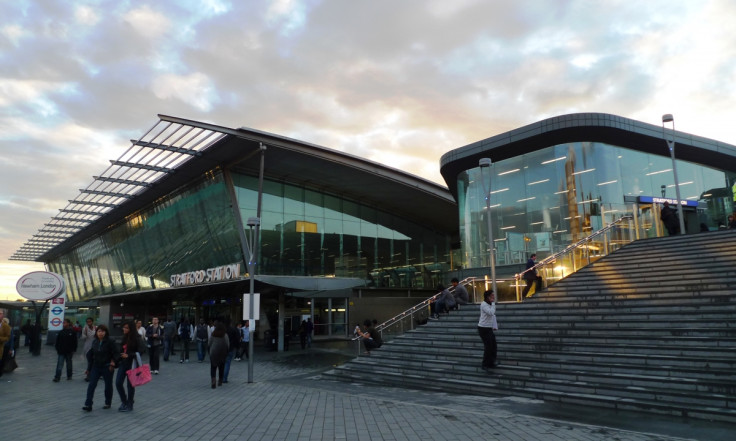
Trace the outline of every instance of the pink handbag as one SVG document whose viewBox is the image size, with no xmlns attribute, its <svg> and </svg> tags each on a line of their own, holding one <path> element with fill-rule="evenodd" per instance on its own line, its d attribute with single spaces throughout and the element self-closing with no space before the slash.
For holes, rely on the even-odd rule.
<svg viewBox="0 0 736 441">
<path fill-rule="evenodd" d="M 147 364 L 142 364 L 139 353 L 136 353 L 137 360 L 133 361 L 133 368 L 125 372 L 127 376 L 129 382 L 133 387 L 137 387 L 145 384 L 151 381 L 152 377 L 151 378 L 150 366 Z M 135 367 L 137 361 L 138 367 Z"/>
</svg>

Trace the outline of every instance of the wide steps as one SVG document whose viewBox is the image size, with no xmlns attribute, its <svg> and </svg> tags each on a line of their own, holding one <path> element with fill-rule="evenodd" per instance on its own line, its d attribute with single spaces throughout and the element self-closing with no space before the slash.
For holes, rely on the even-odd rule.
<svg viewBox="0 0 736 441">
<path fill-rule="evenodd" d="M 644 240 L 632 243 L 580 270 L 521 303 L 496 304 L 500 328 L 496 333 L 500 366 L 490 374 L 480 369 L 483 347 L 477 332 L 479 305 L 468 305 L 402 335 L 391 335 L 392 328 L 384 330 L 385 345 L 367 357 L 360 357 L 329 372 L 324 376 L 347 381 L 364 382 L 366 370 L 372 372 L 370 383 L 469 394 L 513 395 L 554 402 L 649 412 L 736 423 L 736 246 L 736 231 L 720 231 L 714 233 Z"/>
</svg>

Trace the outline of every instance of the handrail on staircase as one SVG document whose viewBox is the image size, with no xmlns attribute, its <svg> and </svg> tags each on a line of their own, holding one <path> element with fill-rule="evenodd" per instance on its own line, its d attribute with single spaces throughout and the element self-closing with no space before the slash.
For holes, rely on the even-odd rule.
<svg viewBox="0 0 736 441">
<path fill-rule="evenodd" d="M 520 280 L 524 279 L 524 274 L 544 268 L 551 263 L 555 263 L 559 259 L 564 256 L 570 254 L 579 249 L 585 249 L 588 265 L 590 262 L 590 243 L 594 240 L 606 234 L 615 228 L 617 228 L 625 221 L 629 221 L 633 220 L 633 215 L 625 215 L 577 242 L 570 245 L 561 251 L 549 256 L 533 266 L 515 275 L 515 285 L 517 301 L 522 302 Z M 548 278 L 543 278 L 544 287 L 548 287 L 555 282 L 549 283 Z M 609 254 L 606 249 L 603 255 Z"/>
<path fill-rule="evenodd" d="M 413 330 L 415 326 L 414 314 L 426 309 L 442 292 L 438 292 L 428 298 L 400 313 L 377 325 L 375 329 L 383 335 L 383 330 L 399 322 L 401 323 L 401 332 L 403 333 L 404 320 L 410 317 L 410 330 Z M 468 277 L 459 282 L 458 285 L 466 285 L 474 282 L 477 280 L 486 280 L 475 277 Z M 358 354 L 360 354 L 360 343 L 361 337 L 355 337 L 350 340 L 358 341 Z M 455 287 L 448 287 L 448 289 L 451 293 L 455 291 Z"/>
</svg>

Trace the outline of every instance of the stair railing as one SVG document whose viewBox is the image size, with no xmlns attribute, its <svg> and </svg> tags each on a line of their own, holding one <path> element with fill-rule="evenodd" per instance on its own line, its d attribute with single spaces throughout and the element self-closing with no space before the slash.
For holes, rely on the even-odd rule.
<svg viewBox="0 0 736 441">
<path fill-rule="evenodd" d="M 391 327 L 398 324 L 399 330 L 398 334 L 402 334 L 405 332 L 404 325 L 408 318 L 409 324 L 409 330 L 415 329 L 417 322 L 427 320 L 429 316 L 429 310 L 430 304 L 436 300 L 443 292 L 439 292 L 428 298 L 400 313 L 377 325 L 376 329 L 380 334 L 383 339 L 384 331 Z M 485 280 L 474 277 L 467 277 L 457 284 L 464 285 L 472 284 L 477 280 Z M 358 336 L 351 339 L 357 342 L 357 351 L 359 356 L 361 349 L 361 344 L 362 338 Z M 451 286 L 447 288 L 452 294 L 456 289 Z M 473 301 L 475 301 L 475 292 L 473 292 Z"/>
<path fill-rule="evenodd" d="M 546 258 L 530 268 L 515 275 L 515 286 L 517 301 L 522 302 L 522 281 L 527 273 L 534 271 L 542 275 L 542 288 L 548 287 L 594 261 L 613 252 L 622 246 L 635 240 L 630 223 L 634 217 L 630 215 L 625 215 L 597 231 L 560 251 Z M 528 298 L 532 294 L 527 294 Z"/>
</svg>

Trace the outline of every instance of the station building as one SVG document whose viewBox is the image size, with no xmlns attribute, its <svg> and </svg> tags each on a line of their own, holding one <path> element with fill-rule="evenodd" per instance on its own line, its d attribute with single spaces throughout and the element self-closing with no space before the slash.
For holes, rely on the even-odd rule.
<svg viewBox="0 0 736 441">
<path fill-rule="evenodd" d="M 134 318 L 171 317 L 242 319 L 243 294 L 250 292 L 249 247 L 256 248 L 254 282 L 261 304 L 259 331 L 278 328 L 280 336 L 296 328 L 305 317 L 314 317 L 316 335 L 347 335 L 350 323 L 384 315 L 427 297 L 451 268 L 451 244 L 457 241 L 457 208 L 447 188 L 389 167 L 330 149 L 247 128 L 232 129 L 205 123 L 160 115 L 159 121 L 116 160 L 19 250 L 11 258 L 44 262 L 48 270 L 62 275 L 67 283 L 67 298 L 73 302 L 96 299 L 100 306 L 100 322 L 116 325 Z"/>
<path fill-rule="evenodd" d="M 269 329 L 282 336 L 306 317 L 314 317 L 316 335 L 347 336 L 355 323 L 369 317 L 383 320 L 433 294 L 435 287 L 453 277 L 489 277 L 488 220 L 491 216 L 495 259 L 500 277 L 510 281 L 533 252 L 547 257 L 623 216 L 632 216 L 631 235 L 639 238 L 665 235 L 658 213 L 665 199 L 677 204 L 672 160 L 666 139 L 674 136 L 679 189 L 688 233 L 723 228 L 734 209 L 736 188 L 736 146 L 612 115 L 589 113 L 554 117 L 450 151 L 441 158 L 440 169 L 448 188 L 393 168 L 333 150 L 249 128 L 229 128 L 160 114 L 159 121 L 127 150 L 13 255 L 11 259 L 40 261 L 67 280 L 67 297 L 72 301 L 97 300 L 101 321 L 115 325 L 135 317 L 241 318 L 243 294 L 250 291 L 250 275 L 247 270 L 251 246 L 255 251 L 254 289 L 261 294 L 259 333 Z M 481 158 L 490 158 L 491 166 L 481 170 Z M 490 191 L 490 214 L 485 198 Z"/>
<path fill-rule="evenodd" d="M 530 254 L 536 253 L 540 259 L 554 254 L 623 216 L 632 216 L 630 235 L 636 238 L 655 237 L 667 234 L 660 220 L 660 210 L 664 201 L 677 205 L 673 164 L 667 140 L 674 141 L 678 181 L 687 232 L 693 233 L 726 227 L 728 215 L 733 214 L 736 198 L 736 146 L 609 114 L 581 113 L 550 118 L 452 150 L 441 157 L 441 172 L 458 206 L 461 251 L 458 259 L 465 275 L 481 276 L 488 273 L 489 266 L 487 208 L 489 204 L 496 262 L 500 277 L 510 281 L 523 267 Z M 490 158 L 492 165 L 482 170 L 479 163 L 482 158 Z M 490 202 L 485 201 L 490 189 Z"/>
</svg>

